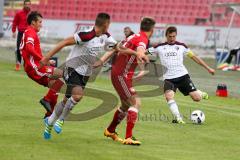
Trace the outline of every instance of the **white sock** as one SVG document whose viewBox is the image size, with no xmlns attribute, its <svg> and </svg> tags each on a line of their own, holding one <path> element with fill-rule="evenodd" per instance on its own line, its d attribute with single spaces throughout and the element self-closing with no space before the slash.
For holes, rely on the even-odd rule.
<svg viewBox="0 0 240 160">
<path fill-rule="evenodd" d="M 168 101 L 169 108 L 175 119 L 176 118 L 178 120 L 182 119 L 180 113 L 178 109 L 178 107 L 175 101 L 176 100 L 172 100 Z"/>
<path fill-rule="evenodd" d="M 49 118 L 48 119 L 48 123 L 49 125 L 53 125 L 57 119 L 58 119 L 62 112 L 64 107 L 64 103 L 62 101 L 58 103 L 55 107 L 53 112 Z"/>
<path fill-rule="evenodd" d="M 64 120 L 73 108 L 77 103 L 78 102 L 74 101 L 74 100 L 71 96 L 67 101 L 63 109 L 62 113 L 59 118 L 60 120 Z"/>
</svg>

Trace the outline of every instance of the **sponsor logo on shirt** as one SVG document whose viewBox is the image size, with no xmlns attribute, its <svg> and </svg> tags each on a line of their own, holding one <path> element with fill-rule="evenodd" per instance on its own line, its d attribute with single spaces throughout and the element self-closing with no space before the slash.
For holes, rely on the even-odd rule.
<svg viewBox="0 0 240 160">
<path fill-rule="evenodd" d="M 165 56 L 168 57 L 173 56 L 177 56 L 177 53 L 175 52 L 169 52 L 165 53 Z"/>
</svg>

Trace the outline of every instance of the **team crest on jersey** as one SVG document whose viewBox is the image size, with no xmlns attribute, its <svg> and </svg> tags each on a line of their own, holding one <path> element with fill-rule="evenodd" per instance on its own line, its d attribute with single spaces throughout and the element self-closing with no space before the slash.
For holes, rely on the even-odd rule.
<svg viewBox="0 0 240 160">
<path fill-rule="evenodd" d="M 104 41 L 104 39 L 102 37 L 100 40 L 101 45 Z"/>
<path fill-rule="evenodd" d="M 179 48 L 177 45 L 175 48 L 178 52 Z"/>
</svg>

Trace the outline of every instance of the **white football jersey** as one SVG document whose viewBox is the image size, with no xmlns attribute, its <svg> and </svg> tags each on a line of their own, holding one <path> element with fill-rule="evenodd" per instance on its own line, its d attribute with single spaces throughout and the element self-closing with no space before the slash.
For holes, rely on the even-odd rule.
<svg viewBox="0 0 240 160">
<path fill-rule="evenodd" d="M 95 62 L 97 60 L 97 56 L 101 53 L 104 52 L 104 48 L 106 48 L 106 45 L 110 45 L 114 46 L 117 43 L 109 33 L 102 34 L 101 36 L 96 36 L 96 33 L 93 27 L 92 29 L 78 32 L 74 34 L 74 38 L 76 42 L 76 45 L 74 46 L 66 60 L 66 66 L 69 67 L 74 68 L 78 74 L 85 76 L 90 76 L 92 73 L 92 66 Z"/>
<path fill-rule="evenodd" d="M 184 43 L 176 42 L 173 44 L 169 44 L 166 42 L 167 43 L 162 43 L 158 45 L 155 47 L 149 48 L 149 52 L 157 55 L 160 59 L 161 64 L 163 68 L 163 79 L 172 79 L 180 77 L 185 75 L 189 73 L 183 63 L 184 59 L 184 56 L 188 54 L 190 51 L 190 50 Z"/>
</svg>

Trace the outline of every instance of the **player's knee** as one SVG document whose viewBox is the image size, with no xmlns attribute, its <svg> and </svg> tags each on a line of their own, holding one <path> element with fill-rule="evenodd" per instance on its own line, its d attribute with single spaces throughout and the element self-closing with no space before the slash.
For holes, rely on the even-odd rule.
<svg viewBox="0 0 240 160">
<path fill-rule="evenodd" d="M 53 72 L 52 77 L 55 79 L 63 77 L 63 70 L 61 70 L 57 68 L 55 68 Z"/>
<path fill-rule="evenodd" d="M 83 94 L 78 94 L 76 95 L 72 95 L 72 97 L 75 102 L 79 102 L 83 96 Z"/>
<path fill-rule="evenodd" d="M 79 102 L 83 96 L 83 91 L 82 87 L 78 86 L 80 87 L 74 87 L 72 91 L 72 97 L 74 101 Z"/>
<path fill-rule="evenodd" d="M 174 97 L 174 92 L 172 91 L 166 91 L 165 93 L 165 97 L 167 101 L 172 100 Z"/>
<path fill-rule="evenodd" d="M 201 101 L 201 96 L 197 94 L 192 96 L 193 101 L 197 102 Z"/>
</svg>

